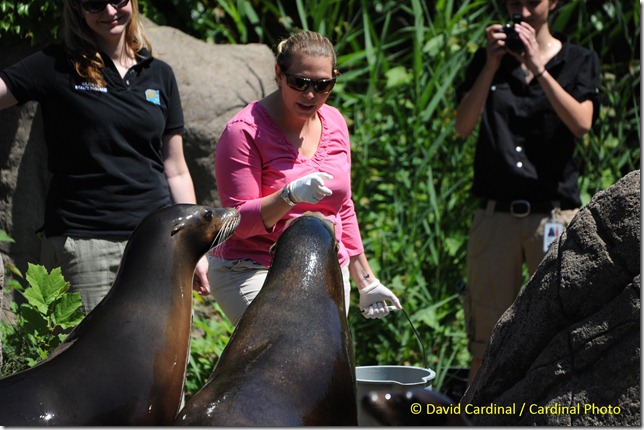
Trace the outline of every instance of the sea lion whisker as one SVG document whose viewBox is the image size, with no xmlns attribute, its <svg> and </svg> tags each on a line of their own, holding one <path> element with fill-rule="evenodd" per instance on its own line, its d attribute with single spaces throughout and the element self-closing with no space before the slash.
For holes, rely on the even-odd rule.
<svg viewBox="0 0 644 430">
<path fill-rule="evenodd" d="M 217 244 L 212 247 L 211 246 L 211 251 L 210 255 L 214 258 L 223 259 L 222 253 L 221 251 L 222 247 L 220 245 L 222 244 Z"/>
<path fill-rule="evenodd" d="M 214 250 L 218 248 L 221 249 L 220 245 L 224 243 L 233 233 L 239 223 L 239 218 L 230 218 L 225 220 L 222 226 L 216 235 L 210 247 Z"/>
</svg>

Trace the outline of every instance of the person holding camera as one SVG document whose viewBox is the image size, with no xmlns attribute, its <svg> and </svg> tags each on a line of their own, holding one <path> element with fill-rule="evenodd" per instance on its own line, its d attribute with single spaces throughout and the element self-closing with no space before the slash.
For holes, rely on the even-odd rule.
<svg viewBox="0 0 644 430">
<path fill-rule="evenodd" d="M 575 215 L 581 203 L 577 181 L 579 174 L 573 158 L 576 140 L 589 132 L 599 112 L 599 61 L 596 53 L 571 43 L 565 35 L 551 32 L 548 19 L 562 0 L 504 0 L 504 6 L 514 22 L 510 24 L 492 24 L 486 28 L 486 46 L 477 51 L 466 69 L 464 81 L 457 88 L 456 132 L 462 137 L 469 136 L 480 123 L 474 163 L 474 177 L 471 192 L 479 201 L 468 237 L 467 284 L 463 297 L 469 348 L 472 358 L 470 369 L 470 383 L 481 365 L 488 340 L 497 321 L 518 295 L 523 283 L 523 267 L 525 263 L 530 275 L 534 273 L 551 243 Z"/>
</svg>

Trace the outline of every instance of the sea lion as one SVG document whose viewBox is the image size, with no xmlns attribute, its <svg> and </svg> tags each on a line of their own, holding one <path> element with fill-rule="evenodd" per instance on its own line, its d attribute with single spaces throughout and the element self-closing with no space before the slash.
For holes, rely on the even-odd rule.
<svg viewBox="0 0 644 430">
<path fill-rule="evenodd" d="M 469 426 L 468 420 L 462 415 L 461 405 L 447 397 L 435 391 L 425 388 L 417 387 L 404 391 L 373 391 L 361 399 L 363 408 L 367 413 L 382 425 L 395 426 Z"/>
<path fill-rule="evenodd" d="M 286 228 L 276 243 L 273 260 L 263 287 L 241 318 L 206 385 L 188 401 L 175 420 L 175 425 L 228 426 L 302 426 L 357 425 L 356 384 L 353 347 L 346 319 L 342 276 L 337 257 L 337 245 L 331 223 L 314 216 L 300 216 Z"/>
<path fill-rule="evenodd" d="M 174 205 L 159 210 L 146 217 L 136 228 L 126 246 L 120 267 L 111 290 L 50 356 L 34 367 L 0 380 L 0 424 L 7 426 L 157 425 L 170 424 L 180 408 L 185 377 L 190 335 L 193 274 L 198 260 L 217 242 L 222 242 L 230 236 L 239 222 L 239 213 L 234 209 L 215 209 L 194 205 Z"/>
</svg>

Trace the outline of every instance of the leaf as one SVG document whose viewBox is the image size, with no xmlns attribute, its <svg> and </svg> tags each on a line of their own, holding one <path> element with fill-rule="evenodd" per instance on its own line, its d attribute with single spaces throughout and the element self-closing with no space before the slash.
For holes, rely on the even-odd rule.
<svg viewBox="0 0 644 430">
<path fill-rule="evenodd" d="M 79 309 L 82 305 L 81 294 L 76 292 L 66 294 L 57 299 L 53 304 L 53 312 L 52 319 L 55 325 L 57 325 L 64 329 L 74 328 L 84 317 L 84 315 Z"/>
<path fill-rule="evenodd" d="M 14 289 L 20 291 L 24 290 L 23 289 L 23 287 L 17 280 L 13 279 L 10 279 L 6 281 L 5 286 L 6 289 Z"/>
<path fill-rule="evenodd" d="M 47 318 L 35 308 L 30 306 L 29 304 L 23 303 L 19 308 L 20 312 L 19 321 L 21 325 L 21 330 L 26 333 L 30 334 L 34 336 L 34 343 L 38 343 L 39 339 L 47 335 L 49 331 L 49 322 Z"/>
<path fill-rule="evenodd" d="M 412 79 L 412 77 L 403 66 L 398 66 L 392 68 L 386 72 L 387 81 L 386 86 L 388 88 L 392 88 L 408 84 Z"/>
<path fill-rule="evenodd" d="M 60 268 L 55 268 L 49 274 L 44 266 L 36 265 L 29 263 L 26 278 L 30 286 L 25 290 L 23 294 L 30 304 L 38 309 L 42 314 L 47 314 L 50 304 L 68 290 L 70 284 L 66 282 L 62 275 Z"/>
<path fill-rule="evenodd" d="M 6 242 L 15 243 L 15 240 L 8 235 L 4 230 L 0 230 L 0 242 Z"/>
<path fill-rule="evenodd" d="M 6 270 L 7 270 L 14 275 L 18 277 L 23 278 L 23 276 L 21 272 L 12 262 L 8 261 L 4 264 Z"/>
</svg>

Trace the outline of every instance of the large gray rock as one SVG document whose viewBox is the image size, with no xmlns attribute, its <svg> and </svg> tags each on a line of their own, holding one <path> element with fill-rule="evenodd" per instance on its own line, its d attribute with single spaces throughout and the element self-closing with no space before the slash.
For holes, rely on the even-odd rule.
<svg viewBox="0 0 644 430">
<path fill-rule="evenodd" d="M 198 204 L 219 206 L 214 175 L 214 152 L 216 143 L 227 121 L 250 101 L 261 98 L 276 88 L 274 73 L 275 57 L 268 46 L 259 44 L 239 45 L 216 45 L 203 42 L 170 27 L 158 26 L 146 19 L 145 27 L 151 41 L 154 55 L 170 64 L 174 68 L 181 94 L 186 126 L 184 137 L 186 159 L 194 181 Z M 14 245 L 2 244 L 0 250 L 7 254 L 22 271 L 26 271 L 27 262 L 38 263 L 40 245 L 36 232 L 43 224 L 45 198 L 49 179 L 46 167 L 47 150 L 44 144 L 40 109 L 36 103 L 30 102 L 23 106 L 14 107 L 0 111 L 0 228 L 8 232 L 16 241 Z M 41 47 L 22 46 L 10 49 L 0 49 L 0 69 L 8 66 Z"/>
<path fill-rule="evenodd" d="M 274 69 L 275 57 L 268 46 L 261 44 L 233 45 L 218 45 L 208 44 L 170 27 L 158 26 L 146 20 L 145 27 L 153 48 L 154 55 L 170 64 L 174 70 L 180 89 L 186 124 L 184 136 L 186 157 L 195 185 L 198 203 L 208 205 L 219 205 L 214 174 L 214 152 L 216 143 L 228 120 L 250 102 L 263 97 L 277 88 Z"/>
<path fill-rule="evenodd" d="M 468 416 L 473 425 L 590 425 L 613 426 L 641 425 L 640 382 L 641 375 L 640 348 L 640 171 L 635 171 L 627 175 L 610 188 L 595 195 L 589 204 L 581 210 L 559 239 L 554 243 L 536 272 L 512 306 L 504 313 L 494 330 L 479 373 L 461 401 L 461 405 L 476 413 Z M 512 406 L 516 409 L 505 409 L 506 414 L 498 414 L 500 407 Z M 476 411 L 472 406 L 488 407 Z"/>
</svg>

